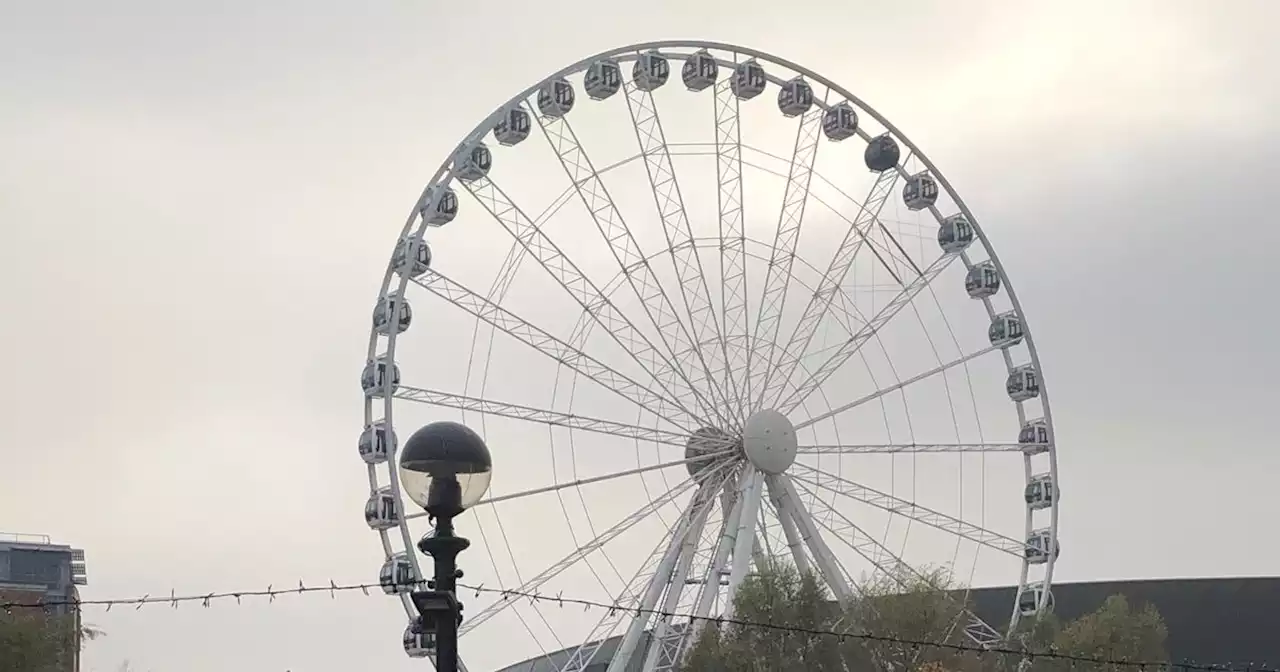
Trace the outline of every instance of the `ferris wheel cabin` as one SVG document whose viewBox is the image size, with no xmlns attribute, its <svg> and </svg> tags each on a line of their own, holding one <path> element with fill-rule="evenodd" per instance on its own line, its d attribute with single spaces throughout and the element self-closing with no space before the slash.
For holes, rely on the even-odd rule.
<svg viewBox="0 0 1280 672">
<path fill-rule="evenodd" d="M 1047 452 L 1049 441 L 1047 422 L 1042 418 L 1036 418 L 1025 423 L 1018 434 L 1018 443 L 1022 445 L 1024 454 L 1033 455 Z"/>
<path fill-rule="evenodd" d="M 842 141 L 856 134 L 858 125 L 858 117 L 856 112 L 848 102 L 843 102 L 828 108 L 823 115 L 823 133 L 831 140 L 837 142 Z"/>
<path fill-rule="evenodd" d="M 367 363 L 361 373 L 361 383 L 365 396 L 372 398 L 382 397 L 387 380 L 389 370 L 391 390 L 393 394 L 398 388 L 400 381 L 400 369 L 395 363 L 388 363 L 385 357 L 380 357 L 375 360 Z"/>
<path fill-rule="evenodd" d="M 993 263 L 989 261 L 984 261 L 973 265 L 968 271 L 965 280 L 965 290 L 972 299 L 983 299 L 995 295 L 1000 287 L 1000 276 Z"/>
<path fill-rule="evenodd" d="M 813 106 L 814 96 L 812 88 L 802 77 L 796 77 L 783 84 L 779 89 L 777 100 L 779 110 L 785 117 L 796 117 L 806 112 Z"/>
<path fill-rule="evenodd" d="M 408 301 L 398 294 L 392 293 L 381 298 L 376 306 L 373 317 L 373 325 L 378 334 L 387 335 L 393 332 L 402 333 L 408 329 L 412 321 L 412 311 Z"/>
<path fill-rule="evenodd" d="M 904 202 L 909 210 L 916 211 L 922 210 L 934 205 L 939 195 L 939 187 L 937 182 L 927 171 L 918 173 L 909 177 L 904 184 L 903 195 Z"/>
<path fill-rule="evenodd" d="M 430 267 L 432 256 L 429 244 L 419 236 L 414 236 L 409 239 L 402 238 L 397 244 L 393 256 L 393 263 L 397 274 L 411 278 L 417 278 L 423 275 Z M 415 248 L 413 242 L 417 243 Z"/>
<path fill-rule="evenodd" d="M 363 461 L 367 464 L 378 464 L 386 461 L 390 451 L 394 450 L 397 444 L 397 438 L 395 432 L 381 419 L 363 429 L 358 442 L 359 453 Z"/>
<path fill-rule="evenodd" d="M 703 49 L 695 52 L 687 57 L 681 69 L 682 80 L 688 90 L 693 91 L 700 91 L 714 84 L 718 76 L 718 62 L 707 50 Z"/>
<path fill-rule="evenodd" d="M 1052 611 L 1054 599 L 1051 591 L 1045 588 L 1042 581 L 1027 585 L 1019 594 L 1017 600 L 1019 612 L 1022 616 L 1035 616 L 1039 611 L 1039 605 L 1042 597 L 1045 601 L 1045 612 Z"/>
<path fill-rule="evenodd" d="M 753 58 L 737 65 L 730 82 L 731 91 L 738 98 L 742 100 L 749 100 L 757 96 L 764 91 L 767 85 L 767 80 L 762 66 Z"/>
<path fill-rule="evenodd" d="M 870 140 L 864 154 L 864 162 L 868 169 L 874 172 L 882 172 L 895 168 L 901 157 L 901 151 L 898 144 L 888 132 Z"/>
<path fill-rule="evenodd" d="M 454 190 L 446 186 L 434 185 L 425 194 L 418 212 L 427 225 L 435 227 L 442 226 L 450 222 L 456 217 L 459 207 L 459 200 Z"/>
<path fill-rule="evenodd" d="M 1038 396 L 1040 391 L 1037 373 L 1033 365 L 1025 364 L 1014 368 L 1009 374 L 1006 384 L 1006 390 L 1011 399 L 1016 402 L 1021 402 L 1029 400 Z"/>
<path fill-rule="evenodd" d="M 557 118 L 562 117 L 570 112 L 574 105 L 576 97 L 573 87 L 567 79 L 561 78 L 548 82 L 540 88 L 537 97 L 537 104 L 540 114 L 546 117 Z"/>
<path fill-rule="evenodd" d="M 1022 323 L 1018 315 L 1013 310 L 994 316 L 988 330 L 988 338 L 992 346 L 1004 348 L 1010 347 L 1021 342 L 1023 337 Z"/>
<path fill-rule="evenodd" d="M 1049 529 L 1041 529 L 1032 532 L 1031 536 L 1027 539 L 1024 554 L 1029 564 L 1044 564 L 1048 562 L 1051 551 L 1055 559 L 1060 556 L 1061 547 L 1059 542 L 1052 539 Z"/>
<path fill-rule="evenodd" d="M 954 254 L 962 251 L 971 245 L 975 237 L 974 228 L 965 215 L 958 213 L 944 219 L 940 225 L 937 235 L 938 244 L 944 252 Z"/>
<path fill-rule="evenodd" d="M 387 530 L 397 526 L 400 522 L 397 501 L 389 486 L 385 486 L 371 494 L 365 505 L 365 520 L 370 528 L 377 531 Z"/>
<path fill-rule="evenodd" d="M 415 632 L 416 626 L 412 623 L 405 630 L 403 636 L 403 644 L 406 654 L 411 658 L 425 658 L 433 656 L 436 651 L 435 632 Z"/>
<path fill-rule="evenodd" d="M 634 63 L 632 70 L 632 78 L 635 85 L 640 90 L 650 92 L 664 85 L 669 78 L 670 66 L 667 59 L 655 51 L 649 51 L 640 55 Z"/>
<path fill-rule="evenodd" d="M 458 178 L 464 182 L 469 182 L 483 178 L 487 175 L 493 164 L 492 152 L 482 142 L 477 142 L 470 147 L 461 151 L 459 156 L 455 161 L 456 165 L 455 173 Z"/>
<path fill-rule="evenodd" d="M 495 139 L 500 145 L 508 147 L 516 145 L 526 139 L 530 134 L 532 124 L 530 114 L 520 106 L 514 106 L 508 110 L 495 125 L 493 131 Z"/>
<path fill-rule="evenodd" d="M 406 552 L 393 554 L 381 567 L 379 573 L 379 583 L 384 593 L 390 595 L 408 593 L 414 589 L 416 580 L 411 562 Z"/>
<path fill-rule="evenodd" d="M 1048 508 L 1052 506 L 1056 497 L 1055 489 L 1051 474 L 1045 473 L 1033 477 L 1025 487 L 1024 498 L 1030 510 L 1039 510 Z"/>
<path fill-rule="evenodd" d="M 600 59 L 590 65 L 584 75 L 584 89 L 590 99 L 598 101 L 606 99 L 617 93 L 622 85 L 621 68 L 614 59 Z"/>
</svg>

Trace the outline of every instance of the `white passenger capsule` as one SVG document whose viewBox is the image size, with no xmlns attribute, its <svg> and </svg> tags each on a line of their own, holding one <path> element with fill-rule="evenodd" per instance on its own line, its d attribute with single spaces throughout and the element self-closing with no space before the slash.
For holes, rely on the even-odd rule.
<svg viewBox="0 0 1280 672">
<path fill-rule="evenodd" d="M 427 225 L 435 227 L 442 226 L 450 222 L 456 217 L 459 207 L 459 200 L 454 190 L 444 185 L 432 185 L 424 195 L 418 210 L 419 214 Z"/>
<path fill-rule="evenodd" d="M 703 49 L 689 55 L 682 66 L 681 73 L 683 82 L 690 91 L 700 91 L 714 84 L 718 76 L 718 64 L 715 59 L 707 50 Z"/>
<path fill-rule="evenodd" d="M 575 102 L 575 93 L 571 83 L 566 79 L 560 78 L 546 82 L 539 90 L 537 97 L 537 104 L 539 111 L 543 116 L 557 118 L 562 117 L 571 111 Z"/>
<path fill-rule="evenodd" d="M 1023 454 L 1032 455 L 1040 454 L 1048 451 L 1049 438 L 1047 422 L 1042 418 L 1027 421 L 1019 431 L 1018 442 L 1022 447 Z"/>
<path fill-rule="evenodd" d="M 464 182 L 470 182 L 486 177 L 493 164 L 493 159 L 491 151 L 483 143 L 477 142 L 467 148 L 463 149 L 455 159 L 456 168 L 455 173 L 458 178 Z"/>
<path fill-rule="evenodd" d="M 989 342 L 994 346 L 1004 348 L 1016 345 L 1023 340 L 1023 330 L 1021 321 L 1016 312 L 1009 311 L 997 315 L 992 318 L 988 331 Z"/>
<path fill-rule="evenodd" d="M 398 242 L 393 255 L 393 263 L 396 273 L 411 278 L 419 278 L 429 270 L 432 258 L 432 253 L 429 244 L 418 235 L 410 239 L 402 239 Z"/>
<path fill-rule="evenodd" d="M 783 84 L 779 89 L 777 101 L 780 112 L 787 117 L 795 117 L 807 112 L 812 106 L 814 102 L 814 94 L 811 86 L 801 77 L 796 77 Z"/>
<path fill-rule="evenodd" d="M 1039 396 L 1040 386 L 1036 370 L 1032 365 L 1026 364 L 1014 368 L 1010 373 L 1006 382 L 1006 390 L 1011 399 L 1016 402 L 1026 401 Z"/>
<path fill-rule="evenodd" d="M 1047 473 L 1034 476 L 1026 486 L 1024 492 L 1024 499 L 1030 509 L 1039 510 L 1051 507 L 1056 499 L 1056 489 L 1051 475 Z"/>
<path fill-rule="evenodd" d="M 383 335 L 388 335 L 392 333 L 402 333 L 408 329 L 412 321 L 412 310 L 407 300 L 395 292 L 382 297 L 375 308 L 373 316 L 373 327 L 376 332 Z"/>
<path fill-rule="evenodd" d="M 741 100 L 748 100 L 757 96 L 764 91 L 767 85 L 767 79 L 763 67 L 753 58 L 737 65 L 730 81 L 730 87 L 733 94 Z"/>
<path fill-rule="evenodd" d="M 584 89 L 590 98 L 597 101 L 606 99 L 619 91 L 622 85 L 621 69 L 616 61 L 612 59 L 600 59 L 591 64 L 587 69 L 584 75 Z"/>
<path fill-rule="evenodd" d="M 397 526 L 400 521 L 399 507 L 388 485 L 377 490 L 371 494 L 365 505 L 365 520 L 371 529 L 380 531 L 390 529 Z"/>
<path fill-rule="evenodd" d="M 916 211 L 925 209 L 935 204 L 939 195 L 939 187 L 937 181 L 928 172 L 924 171 L 911 176 L 905 181 L 903 192 L 904 202 L 909 210 Z"/>
<path fill-rule="evenodd" d="M 400 371 L 398 366 L 392 362 L 389 366 L 385 357 L 380 357 L 375 360 L 367 363 L 361 374 L 361 384 L 365 395 L 371 398 L 382 397 L 389 377 L 392 394 L 398 389 L 400 379 Z"/>
<path fill-rule="evenodd" d="M 389 453 L 395 450 L 397 446 L 397 438 L 395 432 L 382 420 L 378 420 L 365 428 L 360 435 L 358 446 L 361 459 L 368 464 L 377 464 L 385 462 L 388 458 Z"/>
<path fill-rule="evenodd" d="M 1048 562 L 1051 554 L 1055 559 L 1060 556 L 1061 546 L 1057 540 L 1052 538 L 1049 529 L 1041 529 L 1032 532 L 1031 536 L 1025 541 L 1024 556 L 1029 564 L 1044 564 Z"/>
<path fill-rule="evenodd" d="M 640 55 L 634 63 L 632 71 L 632 77 L 636 87 L 643 91 L 652 91 L 662 86 L 669 80 L 670 66 L 668 60 L 657 52 L 652 50 Z"/>
<path fill-rule="evenodd" d="M 846 139 L 856 134 L 858 125 L 858 117 L 856 112 L 848 102 L 842 102 L 825 110 L 823 114 L 823 132 L 830 140 L 838 142 Z"/>
<path fill-rule="evenodd" d="M 527 138 L 531 131 L 532 122 L 529 113 L 518 105 L 507 110 L 495 125 L 493 133 L 496 140 L 501 146 L 514 146 Z"/>
<path fill-rule="evenodd" d="M 972 266 L 967 272 L 965 282 L 965 288 L 970 297 L 976 299 L 982 299 L 996 294 L 1000 287 L 1000 276 L 993 263 L 989 261 L 983 261 Z"/>
<path fill-rule="evenodd" d="M 395 554 L 384 562 L 379 572 L 379 583 L 385 594 L 392 595 L 412 592 L 416 587 L 416 579 L 410 559 L 406 553 L 401 552 Z"/>
<path fill-rule="evenodd" d="M 974 228 L 967 218 L 961 212 L 945 218 L 941 223 L 937 235 L 938 244 L 945 253 L 959 253 L 973 243 L 975 236 Z"/>
</svg>

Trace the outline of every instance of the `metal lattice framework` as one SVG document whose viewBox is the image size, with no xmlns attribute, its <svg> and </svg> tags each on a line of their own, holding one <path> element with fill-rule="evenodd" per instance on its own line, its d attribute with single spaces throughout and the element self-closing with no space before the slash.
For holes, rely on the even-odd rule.
<svg viewBox="0 0 1280 672">
<path fill-rule="evenodd" d="M 490 441 L 499 473 L 508 450 L 496 436 L 547 450 L 553 480 L 491 493 L 459 527 L 477 529 L 496 582 L 522 594 L 592 584 L 619 607 L 589 624 L 558 624 L 556 614 L 532 602 L 501 599 L 465 612 L 463 635 L 507 617 L 523 626 L 551 669 L 579 672 L 609 656 L 609 672 L 675 670 L 706 616 L 733 616 L 737 591 L 761 562 L 782 557 L 819 577 L 839 604 L 860 599 L 870 585 L 908 585 L 928 577 L 909 551 L 947 565 L 972 552 L 972 578 L 986 557 L 1019 587 L 1007 621 L 987 623 L 965 608 L 952 628 L 982 646 L 998 642 L 1019 620 L 1048 610 L 1057 551 L 1057 453 L 1043 372 L 1021 304 L 977 219 L 934 164 L 881 114 L 823 75 L 760 51 L 713 42 L 669 41 L 626 46 L 573 63 L 506 101 L 469 133 L 432 176 L 402 229 L 381 286 L 362 380 L 366 426 L 359 445 L 371 489 L 365 517 L 380 539 L 387 572 L 425 572 L 413 544 L 426 516 L 407 512 L 396 472 L 397 434 L 408 435 L 416 419 L 462 414 Z M 566 547 L 555 562 L 534 567 L 514 550 L 513 525 L 561 529 L 544 537 Z M 639 500 L 608 522 L 595 503 L 640 493 Z M 444 352 L 433 334 L 468 333 L 470 348 Z M 846 168 L 863 162 L 870 172 L 863 198 L 841 187 L 860 179 Z M 430 656 L 430 643 L 406 630 L 404 648 L 413 657 Z M 564 651 L 549 653 L 536 633 L 550 630 Z M 390 584 L 411 619 L 416 613 L 406 595 Z M 758 127 L 773 147 L 749 140 Z M 973 471 L 981 500 L 974 515 Z M 958 488 L 935 475 L 956 473 Z"/>
</svg>

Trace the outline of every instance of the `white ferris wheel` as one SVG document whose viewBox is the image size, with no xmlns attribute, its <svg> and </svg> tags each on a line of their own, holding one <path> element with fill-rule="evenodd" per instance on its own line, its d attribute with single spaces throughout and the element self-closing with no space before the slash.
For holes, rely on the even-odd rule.
<svg viewBox="0 0 1280 672">
<path fill-rule="evenodd" d="M 579 671 L 612 655 L 608 670 L 676 668 L 697 617 L 732 615 L 734 594 L 755 565 L 774 556 L 817 574 L 837 601 L 855 599 L 868 580 L 906 581 L 942 564 L 964 582 L 1017 586 L 1013 603 L 998 621 L 968 613 L 960 626 L 979 645 L 997 642 L 1020 620 L 1050 607 L 1057 540 L 1058 487 L 1053 427 L 1036 349 L 1012 285 L 972 212 L 930 160 L 888 120 L 842 87 L 807 68 L 750 48 L 702 41 L 664 41 L 622 47 L 578 61 L 511 98 L 469 132 L 431 178 L 401 231 L 381 286 L 362 380 L 365 428 L 359 443 L 372 491 L 364 512 L 386 555 L 380 577 L 411 618 L 417 613 L 397 582 L 425 576 L 413 541 L 427 529 L 426 515 L 407 511 L 395 471 L 397 437 L 432 419 L 461 419 L 481 432 L 495 457 L 495 489 L 459 523 L 476 544 L 461 560 L 469 583 L 548 596 L 547 602 L 467 594 L 461 651 L 487 628 L 545 658 L 555 669 Z M 557 595 L 595 598 L 624 609 L 588 612 L 554 607 Z M 431 655 L 430 642 L 405 630 L 404 649 L 413 658 Z"/>
</svg>

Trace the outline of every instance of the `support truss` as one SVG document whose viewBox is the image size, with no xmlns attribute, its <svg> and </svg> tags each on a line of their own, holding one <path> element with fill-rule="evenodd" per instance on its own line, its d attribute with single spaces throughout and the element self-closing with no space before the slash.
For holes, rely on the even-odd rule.
<svg viewBox="0 0 1280 672">
<path fill-rule="evenodd" d="M 714 367 L 707 364 L 706 357 L 726 354 L 723 349 L 724 341 L 711 299 L 708 285 L 694 239 L 658 111 L 652 93 L 639 88 L 633 81 L 626 84 L 626 99 L 657 210 L 662 222 L 664 235 L 681 291 L 691 329 L 692 340 L 696 347 L 713 336 L 723 348 L 704 353 L 698 348 L 704 365 L 702 369 L 695 368 L 691 375 L 696 379 L 701 370 L 709 377 Z M 702 383 L 712 392 L 713 402 L 728 406 L 725 398 L 714 398 L 722 389 L 716 380 L 707 379 Z"/>
<path fill-rule="evenodd" d="M 734 394 L 739 423 L 744 423 L 750 385 L 746 269 L 746 241 L 744 229 L 742 151 L 739 112 L 740 101 L 732 91 L 730 79 L 726 78 L 715 86 L 714 108 L 716 139 L 719 232 L 720 244 L 724 362 L 724 388 L 726 394 Z M 728 348 L 728 340 L 731 335 L 740 335 L 748 339 L 744 347 Z"/>
<path fill-rule="evenodd" d="M 798 448 L 799 454 L 852 454 L 919 453 L 1020 452 L 1027 448 L 1039 446 L 1044 444 L 994 443 L 964 443 L 926 444 L 911 443 L 907 444 L 825 444 L 803 445 Z"/>
<path fill-rule="evenodd" d="M 797 386 L 776 408 L 786 416 L 797 408 L 868 341 L 938 275 L 959 256 L 954 253 L 945 253 L 937 259 L 918 277 L 909 282 L 896 296 L 844 343 L 839 346 L 834 353 Z"/>
<path fill-rule="evenodd" d="M 685 447 L 689 437 L 687 433 L 669 431 L 616 422 L 587 416 L 563 413 L 555 411 L 421 388 L 400 387 L 394 396 L 400 399 L 460 410 L 604 434 L 642 441 Z"/>
<path fill-rule="evenodd" d="M 559 362 L 639 407 L 677 427 L 683 427 L 680 423 L 656 409 L 661 401 L 665 401 L 661 395 L 552 335 L 434 270 L 430 268 L 424 275 L 413 280 L 418 285 L 520 341 L 555 361 Z"/>
<path fill-rule="evenodd" d="M 794 467 L 798 468 L 796 479 L 817 487 L 910 519 L 993 549 L 1021 558 L 1029 548 L 1026 543 L 986 529 L 940 512 L 853 482 L 836 475 L 795 462 Z"/>
<path fill-rule="evenodd" d="M 753 371 L 761 362 L 765 368 L 759 385 L 760 393 L 756 396 L 753 385 L 752 395 L 756 397 L 754 409 L 762 403 L 773 369 L 771 361 L 783 315 L 800 229 L 807 203 L 813 168 L 820 142 L 824 108 L 816 105 L 802 116 L 798 129 L 771 257 L 767 271 L 759 310 L 750 345 L 750 365 Z"/>
<path fill-rule="evenodd" d="M 464 185 L 471 194 L 528 254 L 533 256 L 541 265 L 606 333 L 646 371 L 650 374 L 674 406 L 703 424 L 707 419 L 697 414 L 696 389 L 675 364 L 661 353 L 631 320 L 563 252 L 490 177 L 483 177 Z M 678 386 L 671 373 L 683 378 L 685 388 Z"/>
<path fill-rule="evenodd" d="M 711 371 L 683 321 L 679 317 L 666 293 L 586 153 L 565 117 L 535 116 L 544 135 L 559 159 L 567 175 L 615 258 L 653 325 L 668 354 L 674 359 L 678 353 L 688 352 L 696 354 L 705 376 L 709 381 Z M 719 409 L 702 391 L 695 388 L 694 392 L 706 416 L 725 421 Z M 689 380 L 689 375 L 681 369 L 681 376 Z M 677 360 L 672 362 L 678 369 L 681 363 Z"/>
<path fill-rule="evenodd" d="M 811 297 L 786 346 L 781 349 L 776 366 L 780 369 L 779 374 L 768 378 L 762 396 L 762 400 L 772 400 L 775 405 L 798 368 L 836 294 L 840 292 L 842 285 L 859 251 L 867 242 L 867 234 L 878 221 L 879 214 L 893 191 L 899 176 L 895 169 L 880 172 L 861 209 L 847 230 L 817 288 Z"/>
</svg>

